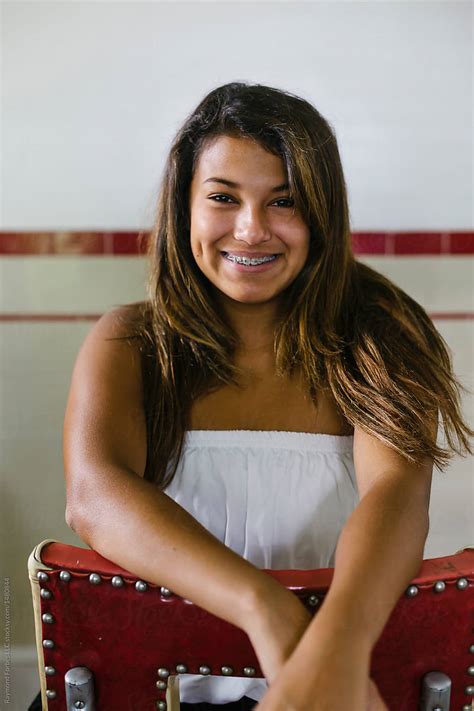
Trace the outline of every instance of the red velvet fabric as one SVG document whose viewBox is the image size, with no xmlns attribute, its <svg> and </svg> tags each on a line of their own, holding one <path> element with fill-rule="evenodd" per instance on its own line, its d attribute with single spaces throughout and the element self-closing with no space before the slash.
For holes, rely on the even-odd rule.
<svg viewBox="0 0 474 711">
<path fill-rule="evenodd" d="M 243 676 L 243 667 L 254 666 L 258 677 L 262 674 L 247 635 L 237 628 L 176 595 L 166 598 L 161 595 L 159 586 L 150 584 L 145 592 L 135 590 L 136 577 L 92 551 L 58 543 L 51 543 L 43 548 L 42 559 L 50 579 L 40 586 L 52 592 L 52 599 L 41 599 L 41 611 L 53 613 L 54 624 L 43 624 L 43 638 L 55 641 L 54 649 L 44 649 L 45 664 L 55 667 L 56 675 L 47 677 L 48 688 L 57 690 L 56 700 L 49 700 L 49 709 L 65 709 L 64 674 L 73 666 L 87 666 L 94 674 L 98 710 L 143 711 L 156 709 L 156 700 L 165 699 L 165 692 L 156 688 L 157 668 L 164 667 L 173 673 L 177 664 L 186 664 L 189 673 L 198 673 L 199 666 L 206 665 L 217 675 L 223 665 L 233 667 L 235 676 Z M 452 679 L 451 709 L 460 709 L 472 700 L 464 691 L 474 680 L 466 671 L 474 662 L 470 647 L 474 642 L 474 549 L 466 549 L 458 554 L 424 561 L 414 583 L 420 592 L 413 598 L 402 595 L 373 651 L 371 673 L 391 711 L 418 711 L 422 676 L 430 671 L 442 671 Z M 314 571 L 266 571 L 295 593 L 307 604 L 308 596 L 317 594 L 322 600 L 332 580 L 333 568 Z M 87 578 L 91 572 L 98 572 L 103 579 L 99 585 L 92 585 Z M 118 589 L 110 584 L 113 575 L 122 575 L 125 585 Z M 441 593 L 434 592 L 433 585 L 439 580 L 445 581 L 446 589 Z M 67 570 L 72 574 L 69 583 L 59 579 L 60 570 Z M 468 588 L 459 589 L 455 583 L 460 577 L 468 580 Z M 203 580 L 203 586 L 213 582 Z"/>
</svg>

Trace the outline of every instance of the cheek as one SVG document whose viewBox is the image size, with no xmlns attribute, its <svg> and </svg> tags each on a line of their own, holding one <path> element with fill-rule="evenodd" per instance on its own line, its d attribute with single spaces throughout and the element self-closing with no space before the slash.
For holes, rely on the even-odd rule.
<svg viewBox="0 0 474 711">
<path fill-rule="evenodd" d="M 191 239 L 198 241 L 204 245 L 211 244 L 223 236 L 232 231 L 232 219 L 230 215 L 226 215 L 211 208 L 206 209 L 204 208 L 191 213 Z"/>
</svg>

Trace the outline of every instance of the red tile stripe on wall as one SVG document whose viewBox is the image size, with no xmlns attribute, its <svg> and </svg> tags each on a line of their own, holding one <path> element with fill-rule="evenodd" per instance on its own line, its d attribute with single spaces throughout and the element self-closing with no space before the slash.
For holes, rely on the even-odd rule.
<svg viewBox="0 0 474 711">
<path fill-rule="evenodd" d="M 148 233 L 144 232 L 123 232 L 0 232 L 0 256 L 109 256 L 145 255 Z M 474 232 L 463 232 L 356 232 L 352 234 L 354 253 L 358 255 L 406 255 L 410 256 L 423 255 L 474 255 Z M 55 322 L 96 321 L 102 314 L 75 313 L 71 314 L 47 313 L 0 313 L 0 322 L 5 323 L 32 322 Z M 440 312 L 428 314 L 434 320 L 474 320 L 474 312 Z"/>
<path fill-rule="evenodd" d="M 42 256 L 46 255 L 67 256 L 128 256 L 145 254 L 148 233 L 144 232 L 0 232 L 0 256 Z M 356 232 L 352 233 L 354 253 L 358 255 L 415 256 L 420 255 L 474 255 L 474 232 Z"/>
</svg>

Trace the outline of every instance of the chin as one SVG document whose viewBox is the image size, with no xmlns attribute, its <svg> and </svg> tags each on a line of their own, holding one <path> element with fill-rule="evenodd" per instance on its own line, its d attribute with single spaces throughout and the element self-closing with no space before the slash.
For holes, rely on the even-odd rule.
<svg viewBox="0 0 474 711">
<path fill-rule="evenodd" d="M 267 303 L 276 299 L 279 295 L 279 293 L 275 294 L 264 295 L 260 295 L 254 294 L 254 295 L 239 293 L 234 294 L 230 293 L 223 292 L 227 298 L 240 303 L 253 304 L 262 304 Z"/>
</svg>

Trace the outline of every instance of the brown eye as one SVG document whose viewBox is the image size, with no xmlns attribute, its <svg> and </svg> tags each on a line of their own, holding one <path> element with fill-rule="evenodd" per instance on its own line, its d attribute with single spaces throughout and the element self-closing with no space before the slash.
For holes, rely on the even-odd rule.
<svg viewBox="0 0 474 711">
<path fill-rule="evenodd" d="M 216 194 L 218 195 L 213 195 L 208 198 L 209 199 L 213 201 L 218 203 L 229 204 L 228 201 L 233 202 L 233 199 L 226 195 L 222 194 Z"/>
<path fill-rule="evenodd" d="M 277 203 L 281 203 L 277 206 L 279 207 L 287 208 L 291 207 L 294 207 L 294 200 L 291 198 L 281 198 L 274 202 Z"/>
</svg>

